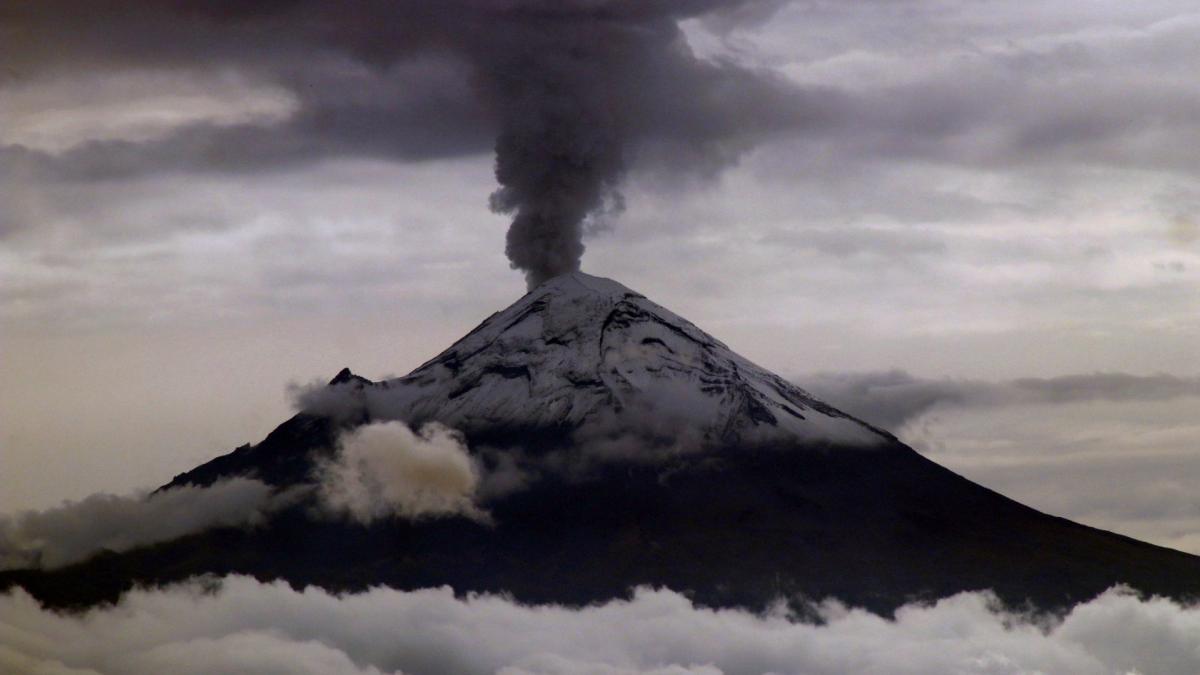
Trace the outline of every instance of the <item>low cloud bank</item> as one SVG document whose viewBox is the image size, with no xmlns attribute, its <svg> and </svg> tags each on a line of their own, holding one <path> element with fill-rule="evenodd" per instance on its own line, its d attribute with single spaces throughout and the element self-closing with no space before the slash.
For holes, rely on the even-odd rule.
<svg viewBox="0 0 1200 675">
<path fill-rule="evenodd" d="M 1070 673 L 1080 675 L 1123 673 L 1200 673 L 1195 637 L 1200 633 L 1200 608 L 1158 598 L 1144 599 L 1116 588 L 1056 619 L 1007 613 L 986 593 L 960 594 L 931 605 L 902 607 L 894 622 L 829 601 L 816 608 L 824 624 L 801 623 L 779 612 L 759 616 L 740 611 L 701 609 L 673 591 L 639 589 L 633 599 L 578 609 L 522 606 L 497 595 L 456 598 L 449 588 L 405 592 L 383 589 L 339 597 L 311 588 L 298 592 L 282 583 L 265 584 L 246 577 L 226 577 L 214 593 L 211 580 L 129 593 L 116 605 L 77 616 L 46 611 L 21 590 L 0 596 L 0 671 L 74 673 L 279 673 L 376 674 L 502 673 L 506 675 L 630 674 L 693 675 L 880 673 L 961 674 Z"/>
<path fill-rule="evenodd" d="M 121 552 L 217 527 L 246 526 L 262 523 L 270 512 L 287 501 L 284 495 L 274 496 L 270 487 L 259 481 L 245 478 L 232 478 L 206 487 L 186 486 L 146 495 L 123 496 L 95 494 L 76 502 L 68 501 L 57 507 L 42 511 L 26 511 L 0 517 L 0 570 L 20 568 L 55 568 L 81 561 L 103 550 Z"/>
<path fill-rule="evenodd" d="M 796 383 L 830 404 L 867 421 L 891 429 L 896 429 L 939 406 L 977 407 L 1072 403 L 1095 401 L 1160 401 L 1183 397 L 1200 397 L 1200 377 L 1181 377 L 1164 374 L 1143 376 L 1120 373 L 1102 373 L 1071 375 L 1049 378 L 1028 378 L 997 382 L 918 378 L 900 369 L 882 372 L 846 373 L 817 373 L 794 378 Z"/>
<path fill-rule="evenodd" d="M 336 456 L 317 467 L 316 484 L 299 485 L 279 491 L 256 479 L 237 477 L 221 480 L 208 487 L 184 486 L 158 492 L 127 495 L 96 494 L 43 511 L 28 510 L 0 517 L 0 569 L 52 569 L 80 562 L 102 551 L 123 552 L 220 527 L 245 527 L 262 525 L 278 511 L 316 496 L 320 510 L 367 523 L 382 517 L 418 518 L 456 515 L 487 522 L 487 514 L 475 506 L 474 498 L 480 491 L 481 473 L 459 433 L 438 424 L 428 424 L 416 433 L 400 422 L 367 424 L 341 436 Z M 492 492 L 499 492 L 509 475 L 500 473 Z"/>
<path fill-rule="evenodd" d="M 480 483 L 480 471 L 468 451 L 461 434 L 440 424 L 430 423 L 415 432 L 402 422 L 383 422 L 361 426 L 343 435 L 334 459 L 318 467 L 319 496 L 327 509 L 365 523 L 381 518 L 396 516 L 413 519 L 451 515 L 460 515 L 485 520 L 487 516 L 474 505 L 473 498 Z"/>
</svg>

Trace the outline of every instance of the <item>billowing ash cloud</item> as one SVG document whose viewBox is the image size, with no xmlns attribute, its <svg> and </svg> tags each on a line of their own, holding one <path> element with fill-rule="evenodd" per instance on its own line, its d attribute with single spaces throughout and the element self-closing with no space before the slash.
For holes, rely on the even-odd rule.
<svg viewBox="0 0 1200 675">
<path fill-rule="evenodd" d="M 1003 611 L 987 593 L 961 594 L 928 606 L 910 605 L 899 610 L 894 621 L 828 602 L 815 609 L 823 624 L 802 623 L 777 611 L 760 616 L 740 611 L 702 609 L 673 591 L 639 589 L 632 599 L 577 609 L 523 606 L 497 596 L 456 597 L 450 588 L 403 592 L 379 588 L 361 594 L 334 596 L 313 587 L 299 592 L 282 583 L 265 584 L 246 577 L 226 577 L 215 591 L 211 582 L 198 581 L 162 590 L 129 592 L 115 607 L 96 609 L 81 616 L 44 611 L 22 590 L 0 595 L 0 670 L 11 672 L 183 673 L 443 674 L 566 675 L 598 674 L 717 675 L 884 673 L 934 675 L 1046 673 L 1200 673 L 1195 637 L 1200 631 L 1200 609 L 1161 599 L 1142 599 L 1118 588 L 1077 606 L 1062 618 L 1034 617 Z"/>
<path fill-rule="evenodd" d="M 900 370 L 882 372 L 848 373 L 821 373 L 794 378 L 798 383 L 823 400 L 849 413 L 886 428 L 896 429 L 940 406 L 976 407 L 1072 403 L 1094 401 L 1160 401 L 1183 397 L 1200 397 L 1200 377 L 1185 377 L 1163 374 L 1144 376 L 1121 373 L 1104 373 L 1069 375 L 1049 378 L 1025 378 L 999 382 L 920 378 Z"/>
<path fill-rule="evenodd" d="M 286 493 L 274 496 L 270 487 L 254 479 L 232 478 L 207 487 L 185 486 L 146 495 L 122 496 L 98 494 L 43 511 L 27 511 L 0 517 L 0 569 L 29 568 L 54 568 L 81 561 L 103 550 L 121 552 L 217 527 L 247 526 L 263 522 L 273 510 L 287 504 L 293 495 Z"/>
<path fill-rule="evenodd" d="M 425 158 L 477 152 L 492 144 L 499 187 L 490 199 L 493 210 L 513 214 L 506 250 L 513 266 L 524 270 L 530 284 L 579 268 L 584 234 L 622 206 L 618 188 L 626 168 L 635 162 L 666 163 L 685 173 L 711 174 L 767 135 L 811 126 L 826 105 L 780 77 L 730 62 L 698 58 L 688 46 L 679 22 L 696 17 L 724 27 L 760 19 L 780 3 L 775 0 L 475 0 L 360 2 L 350 8 L 316 0 L 247 4 L 191 2 L 187 0 L 117 1 L 100 6 L 79 0 L 52 0 L 38 3 L 5 3 L 6 39 L 0 57 L 20 79 L 147 68 L 192 72 L 224 68 L 278 91 L 269 115 L 210 124 L 183 124 L 176 132 L 103 139 L 47 153 L 14 144 L 6 151 L 16 163 L 52 166 L 52 172 L 99 176 L 195 165 L 256 168 L 311 158 L 345 155 Z"/>
<path fill-rule="evenodd" d="M 479 472 L 460 434 L 440 424 L 430 423 L 415 432 L 402 422 L 382 422 L 364 425 L 346 433 L 340 438 L 338 451 L 333 460 L 318 466 L 319 496 L 327 509 L 365 523 L 381 518 L 396 516 L 410 519 L 454 515 L 486 520 L 486 515 L 474 505 L 473 499 L 480 482 Z"/>
</svg>

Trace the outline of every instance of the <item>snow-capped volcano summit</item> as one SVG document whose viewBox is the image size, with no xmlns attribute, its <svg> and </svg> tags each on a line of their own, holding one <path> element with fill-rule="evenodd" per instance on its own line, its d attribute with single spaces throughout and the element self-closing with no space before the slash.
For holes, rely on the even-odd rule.
<svg viewBox="0 0 1200 675">
<path fill-rule="evenodd" d="M 469 433 L 496 429 L 565 428 L 580 436 L 642 435 L 647 440 L 673 444 L 750 444 L 796 439 L 862 445 L 888 441 L 891 437 L 817 400 L 803 390 L 743 358 L 693 324 L 615 281 L 574 271 L 544 282 L 505 310 L 497 312 L 455 344 L 407 376 L 364 387 L 361 383 L 347 382 L 345 386 L 361 391 L 360 398 L 372 418 L 400 419 L 414 425 L 434 420 Z"/>
</svg>

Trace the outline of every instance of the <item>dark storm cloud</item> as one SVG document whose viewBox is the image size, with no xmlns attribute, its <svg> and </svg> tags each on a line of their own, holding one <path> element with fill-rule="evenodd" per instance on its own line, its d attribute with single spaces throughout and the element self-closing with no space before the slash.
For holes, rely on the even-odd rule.
<svg viewBox="0 0 1200 675">
<path fill-rule="evenodd" d="M 452 2 L 361 2 L 348 5 L 299 1 L 262 4 L 177 2 L 114 2 L 101 6 L 81 2 L 9 3 L 3 10 L 8 40 L 0 55 L 22 77 L 135 68 L 234 68 L 284 87 L 298 98 L 299 108 L 284 124 L 193 125 L 154 143 L 113 140 L 83 144 L 55 158 L 34 157 L 47 170 L 86 180 L 165 168 L 257 168 L 305 159 L 351 155 L 414 159 L 495 150 L 498 190 L 491 196 L 492 209 L 513 215 L 507 243 L 507 255 L 532 283 L 579 267 L 584 233 L 622 206 L 618 186 L 641 147 L 655 147 L 652 156 L 680 170 L 712 173 L 773 132 L 807 126 L 829 116 L 824 104 L 776 76 L 723 61 L 698 59 L 690 50 L 678 22 L 708 15 L 723 26 L 761 19 L 780 3 L 760 0 L 701 0 L 677 2 L 636 2 L 628 0 L 459 0 Z"/>
<path fill-rule="evenodd" d="M 896 429 L 939 406 L 979 407 L 1073 403 L 1096 401 L 1161 401 L 1183 397 L 1200 397 L 1200 377 L 1181 377 L 1164 374 L 1142 376 L 1119 373 L 1101 373 L 1042 378 L 1026 378 L 1000 382 L 919 378 L 900 370 L 883 372 L 853 373 L 823 373 L 796 378 L 799 384 L 830 404 L 858 417 L 890 429 Z"/>
<path fill-rule="evenodd" d="M 0 162 L 39 180 L 95 181 L 176 171 L 258 171 L 329 158 L 356 157 L 409 161 L 495 152 L 498 182 L 489 205 L 513 216 L 506 251 L 532 282 L 578 267 L 585 237 L 622 209 L 620 187 L 627 170 L 658 170 L 673 180 L 714 176 L 757 145 L 790 137 L 771 173 L 778 181 L 820 186 L 815 205 L 837 194 L 837 218 L 850 219 L 873 208 L 922 220 L 957 220 L 991 202 L 961 191 L 930 190 L 914 163 L 1012 172 L 1052 167 L 1151 169 L 1190 174 L 1200 170 L 1188 139 L 1200 139 L 1200 98 L 1178 65 L 1195 56 L 1195 19 L 1186 17 L 1100 31 L 1088 23 L 1102 19 L 1080 11 L 1078 31 L 1065 23 L 1060 34 L 1005 29 L 1037 18 L 968 23 L 970 6 L 952 3 L 936 11 L 919 3 L 793 4 L 780 0 L 687 0 L 656 2 L 625 0 L 477 0 L 328 3 L 305 0 L 253 3 L 170 1 L 91 3 L 73 0 L 28 3 L 0 0 L 0 59 L 10 74 L 0 87 L 150 69 L 177 71 L 180 78 L 230 70 L 294 96 L 295 107 L 284 118 L 237 123 L 193 121 L 157 139 L 91 139 L 52 155 L 0 147 Z M 747 26 L 759 33 L 788 30 L 788 47 L 759 61 L 772 67 L 744 65 L 755 59 L 730 35 Z M 694 18 L 729 49 L 698 57 L 680 25 Z M 864 54 L 876 59 L 874 70 L 814 75 L 811 67 Z M 902 166 L 909 185 L 882 200 L 875 167 Z M 24 228 L 34 216 L 18 209 L 0 221 L 0 235 Z M 944 38 L 961 30 L 968 48 Z"/>
</svg>

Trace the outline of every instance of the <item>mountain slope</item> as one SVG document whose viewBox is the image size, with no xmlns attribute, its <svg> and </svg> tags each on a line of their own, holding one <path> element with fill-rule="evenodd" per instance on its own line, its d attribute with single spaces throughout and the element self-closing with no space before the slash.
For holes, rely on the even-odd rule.
<svg viewBox="0 0 1200 675">
<path fill-rule="evenodd" d="M 1119 582 L 1176 598 L 1200 594 L 1200 559 L 1038 513 L 928 461 L 890 435 L 838 411 L 744 359 L 691 324 L 613 281 L 575 273 L 551 280 L 489 319 L 447 350 L 403 378 L 374 383 L 343 370 L 328 386 L 309 392 L 304 410 L 263 439 L 176 477 L 170 485 L 207 485 L 224 476 L 251 475 L 282 488 L 315 480 L 314 466 L 335 454 L 340 433 L 372 421 L 438 422 L 459 430 L 486 476 L 520 475 L 503 490 L 484 480 L 478 498 L 492 522 L 456 517 L 378 520 L 366 525 L 313 514 L 311 502 L 285 510 L 263 528 L 216 530 L 120 555 L 109 554 L 61 571 L 0 574 L 1 584 L 19 583 L 50 604 L 74 606 L 113 598 L 135 581 L 161 583 L 200 573 L 240 572 L 345 590 L 383 584 L 405 589 L 447 584 L 459 591 L 504 591 L 523 601 L 585 603 L 620 596 L 637 584 L 669 586 L 710 605 L 763 607 L 779 597 L 828 597 L 886 612 L 913 598 L 933 598 L 964 590 L 991 588 L 1008 601 L 1056 608 L 1088 598 Z"/>
<path fill-rule="evenodd" d="M 502 312 L 494 315 L 452 347 L 405 377 L 383 383 L 393 416 L 416 423 L 432 418 L 467 432 L 501 427 L 587 427 L 642 405 L 648 412 L 710 440 L 732 443 L 792 437 L 816 440 L 840 439 L 868 443 L 879 441 L 879 433 L 819 402 L 795 386 L 747 361 L 689 322 L 611 280 L 574 272 L 548 281 Z M 626 428 L 641 421 L 637 419 L 621 419 Z"/>
</svg>

